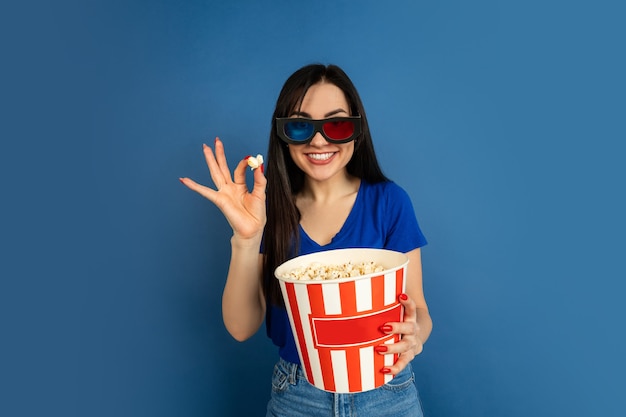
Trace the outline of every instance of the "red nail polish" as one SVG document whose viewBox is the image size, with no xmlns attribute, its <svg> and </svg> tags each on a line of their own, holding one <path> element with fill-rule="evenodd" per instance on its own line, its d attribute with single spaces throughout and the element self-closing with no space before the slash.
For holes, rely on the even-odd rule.
<svg viewBox="0 0 626 417">
<path fill-rule="evenodd" d="M 381 332 L 386 333 L 391 332 L 393 329 L 394 328 L 390 325 L 382 325 L 384 326 L 380 326 L 379 329 Z"/>
<path fill-rule="evenodd" d="M 388 347 L 383 345 L 379 345 L 374 348 L 375 351 L 379 353 L 387 352 L 388 351 Z"/>
<path fill-rule="evenodd" d="M 408 300 L 408 295 L 403 293 L 399 295 L 399 299 L 404 301 Z"/>
<path fill-rule="evenodd" d="M 261 173 L 264 173 L 264 164 L 261 164 L 260 167 Z"/>
<path fill-rule="evenodd" d="M 386 374 L 390 373 L 392 371 L 388 368 L 382 368 L 380 371 L 381 373 Z"/>
<path fill-rule="evenodd" d="M 244 161 L 251 157 L 251 155 L 246 155 L 243 159 Z"/>
<path fill-rule="evenodd" d="M 179 181 L 184 185 L 185 184 L 183 178 L 179 178 Z"/>
</svg>

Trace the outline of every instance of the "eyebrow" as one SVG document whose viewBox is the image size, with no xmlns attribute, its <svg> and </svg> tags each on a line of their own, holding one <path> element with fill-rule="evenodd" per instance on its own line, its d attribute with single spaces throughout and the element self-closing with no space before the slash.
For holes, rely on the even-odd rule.
<svg viewBox="0 0 626 417">
<path fill-rule="evenodd" d="M 331 117 L 335 115 L 340 113 L 344 113 L 349 114 L 346 110 L 339 108 L 326 113 L 324 116 L 326 118 Z M 306 112 L 299 111 L 295 111 L 291 113 L 289 117 L 296 116 L 304 117 L 308 118 L 312 118 L 310 114 Z"/>
</svg>

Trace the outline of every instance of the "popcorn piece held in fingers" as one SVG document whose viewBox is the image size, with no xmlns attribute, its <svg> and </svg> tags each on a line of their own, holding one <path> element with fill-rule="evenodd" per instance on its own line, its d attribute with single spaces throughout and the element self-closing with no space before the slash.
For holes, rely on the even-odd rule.
<svg viewBox="0 0 626 417">
<path fill-rule="evenodd" d="M 255 157 L 250 155 L 247 159 L 248 166 L 253 170 L 258 168 L 262 166 L 263 162 L 263 158 L 261 154 L 259 154 Z"/>
</svg>

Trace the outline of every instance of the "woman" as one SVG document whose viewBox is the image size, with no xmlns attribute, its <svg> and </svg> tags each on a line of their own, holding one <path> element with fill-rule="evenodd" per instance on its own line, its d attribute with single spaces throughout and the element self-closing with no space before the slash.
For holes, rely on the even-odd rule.
<svg viewBox="0 0 626 417">
<path fill-rule="evenodd" d="M 207 198 L 219 207 L 233 229 L 231 260 L 222 301 L 223 319 L 229 333 L 241 342 L 252 336 L 266 319 L 268 335 L 279 348 L 279 360 L 274 370 L 272 395 L 267 412 L 267 416 L 328 416 L 333 409 L 337 415 L 422 416 L 421 407 L 409 362 L 421 351 L 433 327 L 422 288 L 420 248 L 426 241 L 420 230 L 408 194 L 383 175 L 376 159 L 364 109 L 356 89 L 347 75 L 338 66 L 308 65 L 295 72 L 286 82 L 279 95 L 273 117 L 265 175 L 262 169 L 254 170 L 254 188 L 249 192 L 245 182 L 247 159 L 240 160 L 232 177 L 226 161 L 223 144 L 219 139 L 215 139 L 215 152 L 205 144 L 204 153 L 216 189 L 205 187 L 187 178 L 180 178 L 183 184 Z M 313 388 L 304 377 L 277 280 L 272 276 L 275 267 L 295 256 L 319 251 L 349 247 L 385 248 L 406 253 L 410 260 L 407 277 L 406 292 L 399 297 L 405 312 L 403 322 L 383 323 L 381 329 L 390 334 L 401 334 L 401 342 L 375 348 L 380 355 L 399 354 L 395 365 L 379 370 L 395 376 L 391 382 L 377 389 L 355 394 L 335 394 Z"/>
</svg>

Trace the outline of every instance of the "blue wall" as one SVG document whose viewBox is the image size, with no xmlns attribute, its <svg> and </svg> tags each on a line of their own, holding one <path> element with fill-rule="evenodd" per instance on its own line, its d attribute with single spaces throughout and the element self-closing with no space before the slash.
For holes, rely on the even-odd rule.
<svg viewBox="0 0 626 417">
<path fill-rule="evenodd" d="M 310 62 L 337 63 L 349 73 L 362 94 L 383 170 L 410 193 L 429 244 L 423 251 L 425 289 L 435 327 L 423 353 L 413 363 L 427 416 L 461 417 L 616 415 L 623 388 L 623 270 L 618 262 L 624 250 L 624 64 L 620 14 L 611 4 L 570 2 L 432 2 L 327 1 L 301 2 L 284 1 L 123 1 L 4 6 L 3 123 L 3 247 L 1 306 L 0 416 L 226 416 L 263 415 L 276 352 L 262 331 L 244 344 L 230 339 L 221 322 L 220 300 L 229 256 L 229 227 L 217 209 L 178 183 L 179 175 L 210 184 L 200 147 L 218 135 L 224 140 L 230 161 L 265 150 L 273 105 L 283 81 L 295 69 Z"/>
</svg>

